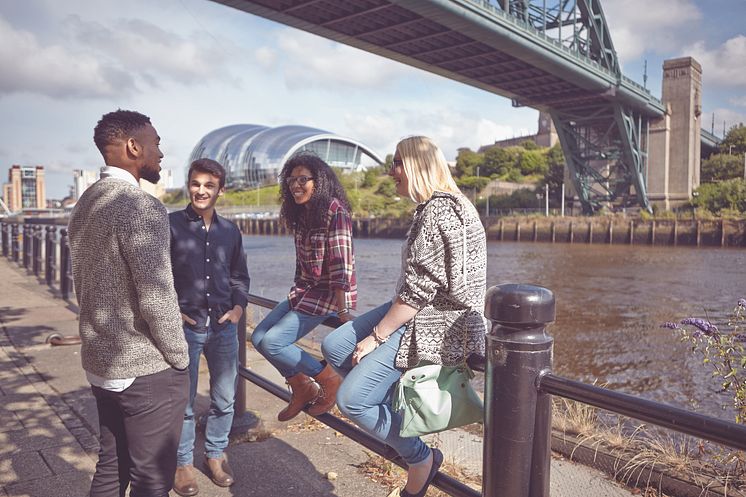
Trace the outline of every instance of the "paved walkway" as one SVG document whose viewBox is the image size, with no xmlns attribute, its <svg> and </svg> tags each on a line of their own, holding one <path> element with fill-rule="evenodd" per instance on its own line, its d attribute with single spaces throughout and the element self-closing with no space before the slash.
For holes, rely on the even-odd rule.
<svg viewBox="0 0 746 497">
<path fill-rule="evenodd" d="M 54 293 L 13 263 L 0 258 L 0 416 L 0 497 L 69 497 L 87 495 L 97 456 L 97 417 L 94 401 L 80 365 L 79 346 L 53 347 L 45 343 L 49 334 L 76 335 L 77 331 L 75 306 L 54 297 Z M 246 496 L 319 497 L 385 497 L 392 489 L 366 477 L 359 467 L 370 459 L 361 446 L 302 415 L 291 423 L 278 423 L 274 417 L 283 405 L 282 401 L 250 384 L 248 391 L 250 414 L 259 420 L 254 430 L 232 443 L 227 452 L 236 475 L 236 484 L 228 490 L 214 486 L 204 474 L 199 475 L 200 497 Z M 552 460 L 552 497 L 566 496 L 625 497 L 633 494 L 596 471 L 564 460 Z M 481 439 L 455 429 L 436 438 L 448 460 L 475 474 L 481 473 Z M 282 381 L 274 369 L 256 353 L 249 349 L 248 360 L 250 368 L 278 383 Z M 208 405 L 206 372 L 202 374 L 197 411 L 203 413 Z M 428 495 L 442 495 L 433 490 Z"/>
</svg>

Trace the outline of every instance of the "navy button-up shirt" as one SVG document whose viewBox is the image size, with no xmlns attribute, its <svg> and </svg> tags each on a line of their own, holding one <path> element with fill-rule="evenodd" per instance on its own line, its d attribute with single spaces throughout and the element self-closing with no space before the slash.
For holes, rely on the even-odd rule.
<svg viewBox="0 0 746 497">
<path fill-rule="evenodd" d="M 181 312 L 198 322 L 192 328 L 199 331 L 205 331 L 208 317 L 210 326 L 217 330 L 222 329 L 229 321 L 219 324 L 218 320 L 236 305 L 246 307 L 250 283 L 241 233 L 236 225 L 215 212 L 208 231 L 202 218 L 192 209 L 191 204 L 184 209 L 170 214 L 171 254 L 175 287 L 178 297 Z"/>
</svg>

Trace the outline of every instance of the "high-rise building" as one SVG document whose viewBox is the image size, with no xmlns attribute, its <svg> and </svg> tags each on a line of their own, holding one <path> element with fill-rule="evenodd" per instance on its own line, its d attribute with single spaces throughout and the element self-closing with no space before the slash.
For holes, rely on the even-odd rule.
<svg viewBox="0 0 746 497">
<path fill-rule="evenodd" d="M 8 183 L 3 186 L 3 198 L 10 211 L 15 212 L 25 209 L 42 209 L 46 208 L 46 200 L 45 175 L 43 166 L 27 167 L 23 167 L 19 165 L 14 165 L 9 169 L 8 178 Z"/>
</svg>

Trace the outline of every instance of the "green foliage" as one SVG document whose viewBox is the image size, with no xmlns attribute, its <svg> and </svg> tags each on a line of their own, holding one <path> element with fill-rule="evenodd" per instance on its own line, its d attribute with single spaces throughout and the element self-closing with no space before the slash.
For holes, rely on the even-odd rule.
<svg viewBox="0 0 746 497">
<path fill-rule="evenodd" d="M 538 174 L 543 176 L 548 172 L 549 166 L 546 152 L 542 150 L 538 150 L 524 150 L 519 153 L 518 162 L 518 166 L 522 175 L 526 176 Z"/>
<path fill-rule="evenodd" d="M 732 211 L 746 212 L 746 180 L 740 179 L 733 179 L 715 183 L 702 184 L 697 190 L 697 194 L 692 203 L 697 207 L 701 207 L 715 213 L 719 213 L 724 209 L 728 209 Z"/>
<path fill-rule="evenodd" d="M 490 179 L 485 177 L 469 176 L 463 176 L 455 180 L 460 189 L 465 190 L 474 190 L 481 191 L 490 181 Z"/>
<path fill-rule="evenodd" d="M 536 193 L 529 189 L 520 189 L 513 192 L 509 195 L 500 195 L 490 196 L 490 210 L 512 209 L 523 208 L 535 208 L 540 207 L 540 200 L 536 198 Z"/>
<path fill-rule="evenodd" d="M 519 145 L 526 150 L 536 150 L 540 148 L 533 140 L 526 140 L 522 142 Z"/>
<path fill-rule="evenodd" d="M 385 197 L 392 197 L 397 195 L 396 188 L 394 181 L 390 178 L 384 178 L 379 184 L 374 193 L 381 195 Z"/>
<path fill-rule="evenodd" d="M 386 173 L 383 170 L 383 166 L 369 167 L 363 174 L 363 178 L 360 186 L 364 188 L 370 188 L 374 186 L 377 182 L 378 177 Z"/>
<path fill-rule="evenodd" d="M 702 183 L 709 183 L 739 178 L 744 178 L 744 154 L 732 155 L 727 153 L 714 154 L 702 161 L 701 170 L 701 179 Z"/>
<path fill-rule="evenodd" d="M 740 156 L 742 160 L 746 151 L 746 127 L 742 123 L 738 125 L 731 127 L 722 141 L 719 145 L 720 154 L 731 154 Z"/>
<path fill-rule="evenodd" d="M 546 173 L 538 185 L 539 189 L 543 190 L 544 186 L 548 184 L 549 188 L 550 201 L 554 203 L 561 202 L 562 188 L 564 181 L 565 159 L 561 147 L 559 143 L 548 150 L 546 155 L 548 165 Z"/>
<path fill-rule="evenodd" d="M 746 324 L 746 299 L 741 298 L 738 302 L 725 326 L 721 329 L 702 319 L 687 318 L 681 321 L 682 326 L 669 322 L 665 326 L 680 330 L 682 341 L 688 342 L 692 348 L 692 352 L 701 356 L 705 366 L 712 370 L 712 376 L 718 378 L 723 392 L 728 392 L 732 397 L 732 405 L 736 411 L 735 420 L 739 423 L 746 423 L 746 349 L 743 344 L 746 340 L 746 336 L 743 332 Z"/>
<path fill-rule="evenodd" d="M 467 148 L 460 148 L 458 151 L 454 176 L 458 177 L 467 176 L 476 176 L 476 168 L 482 165 L 484 161 L 484 155 L 473 151 Z M 480 174 L 483 174 L 480 170 Z"/>
</svg>

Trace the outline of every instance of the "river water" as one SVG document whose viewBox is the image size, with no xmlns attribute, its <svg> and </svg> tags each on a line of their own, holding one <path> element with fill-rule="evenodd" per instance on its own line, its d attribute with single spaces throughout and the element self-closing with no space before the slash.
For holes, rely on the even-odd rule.
<svg viewBox="0 0 746 497">
<path fill-rule="evenodd" d="M 494 242 L 488 242 L 488 286 L 506 283 L 534 284 L 552 289 L 557 302 L 557 321 L 548 329 L 554 338 L 554 373 L 574 379 L 604 385 L 609 388 L 731 420 L 733 414 L 719 407 L 728 400 L 717 393 L 718 384 L 674 332 L 659 326 L 666 321 L 677 321 L 687 316 L 708 317 L 715 323 L 724 320 L 739 298 L 746 297 L 746 251 L 734 249 Z M 359 293 L 358 313 L 372 308 L 392 297 L 400 266 L 401 240 L 377 239 L 355 239 L 355 247 Z M 294 250 L 292 238 L 284 236 L 244 236 L 244 244 L 248 256 L 252 293 L 276 300 L 284 298 L 291 284 L 294 273 Z M 266 311 L 254 311 L 254 319 L 259 319 Z M 317 335 L 323 335 L 329 329 L 320 329 Z"/>
</svg>

